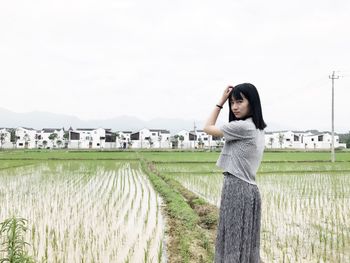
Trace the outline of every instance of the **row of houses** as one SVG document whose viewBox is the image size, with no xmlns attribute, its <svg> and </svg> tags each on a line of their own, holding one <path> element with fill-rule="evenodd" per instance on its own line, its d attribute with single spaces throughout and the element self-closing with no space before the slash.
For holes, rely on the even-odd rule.
<svg viewBox="0 0 350 263">
<path fill-rule="evenodd" d="M 330 149 L 332 145 L 332 137 L 331 133 L 327 132 L 309 131 L 305 132 L 299 131 L 283 131 L 279 132 L 269 132 L 265 133 L 265 147 L 274 149 L 278 148 L 287 149 L 315 149 L 313 150 L 322 149 Z M 334 148 L 346 148 L 346 143 L 339 143 L 339 136 L 335 134 L 334 139 Z"/>
<path fill-rule="evenodd" d="M 80 128 L 74 129 L 70 127 L 67 131 L 63 128 L 45 128 L 41 130 L 36 130 L 31 128 L 19 127 L 15 129 L 5 128 L 0 128 L 1 148 L 25 148 L 29 149 L 38 148 L 43 148 L 47 149 L 56 148 L 81 149 L 115 149 L 120 148 L 124 149 L 129 148 L 191 148 L 218 147 L 223 145 L 223 139 L 218 137 L 218 141 L 213 142 L 213 138 L 201 130 L 197 131 L 192 131 L 182 130 L 175 135 L 171 135 L 170 131 L 162 129 L 149 129 L 145 128 L 136 132 L 128 131 L 117 131 L 115 132 L 110 129 L 98 128 Z"/>
<path fill-rule="evenodd" d="M 111 129 L 97 128 L 80 128 L 74 129 L 70 127 L 67 131 L 63 128 L 47 128 L 39 130 L 23 127 L 19 127 L 15 129 L 5 128 L 0 128 L 0 144 L 1 148 L 26 148 L 30 149 L 37 148 L 44 148 L 93 149 L 159 148 L 181 148 L 185 149 L 206 148 L 219 148 L 223 146 L 225 141 L 224 138 L 214 137 L 205 133 L 203 130 L 182 130 L 172 136 L 168 130 L 160 129 L 149 129 L 145 128 L 136 132 L 128 131 L 112 131 Z M 278 132 L 265 132 L 265 147 L 272 149 L 327 149 L 331 148 L 331 134 L 327 132 L 309 131 L 305 132 L 295 131 L 282 131 Z M 346 144 L 339 142 L 339 136 L 335 134 L 335 148 L 346 148 Z"/>
</svg>

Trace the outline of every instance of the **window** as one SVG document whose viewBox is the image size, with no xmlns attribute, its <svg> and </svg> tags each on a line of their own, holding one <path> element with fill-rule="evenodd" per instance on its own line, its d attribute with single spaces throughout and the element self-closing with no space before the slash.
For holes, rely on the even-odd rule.
<svg viewBox="0 0 350 263">
<path fill-rule="evenodd" d="M 80 134 L 75 132 L 70 131 L 70 137 L 69 135 L 70 139 L 71 140 L 79 140 L 80 138 Z"/>
<path fill-rule="evenodd" d="M 132 139 L 130 140 L 139 140 L 140 139 L 140 135 L 138 131 L 137 133 L 131 134 L 130 138 Z"/>
<path fill-rule="evenodd" d="M 191 133 L 189 135 L 189 140 L 192 141 L 196 141 L 197 140 L 197 136 Z"/>
<path fill-rule="evenodd" d="M 321 141 L 319 142 L 323 141 L 323 135 L 319 135 L 318 137 L 318 141 Z"/>
</svg>

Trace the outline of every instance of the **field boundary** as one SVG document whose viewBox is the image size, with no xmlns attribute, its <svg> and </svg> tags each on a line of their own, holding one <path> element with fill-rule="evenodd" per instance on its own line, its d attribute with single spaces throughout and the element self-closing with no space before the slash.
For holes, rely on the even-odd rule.
<svg viewBox="0 0 350 263">
<path fill-rule="evenodd" d="M 158 172 L 153 162 L 142 158 L 141 163 L 143 169 L 156 189 L 162 196 L 165 200 L 166 204 L 166 209 L 168 216 L 168 222 L 170 243 L 168 247 L 169 262 L 213 262 L 214 252 L 214 244 L 216 233 L 216 228 L 218 217 L 218 208 L 209 204 L 201 198 L 185 188 L 178 182 L 165 174 Z M 174 199 L 173 195 L 179 196 L 178 206 L 173 206 Z M 177 258 L 174 254 L 181 255 L 181 258 Z M 186 213 L 182 210 L 186 206 Z M 190 215 L 190 220 L 185 218 Z"/>
</svg>

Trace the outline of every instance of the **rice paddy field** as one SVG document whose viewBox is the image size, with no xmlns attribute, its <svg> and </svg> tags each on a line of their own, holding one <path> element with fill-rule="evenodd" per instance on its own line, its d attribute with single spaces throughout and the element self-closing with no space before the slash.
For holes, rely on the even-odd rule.
<svg viewBox="0 0 350 263">
<path fill-rule="evenodd" d="M 0 217 L 1 221 L 14 215 L 28 220 L 29 230 L 25 239 L 30 244 L 29 255 L 33 256 L 39 262 L 165 262 L 164 245 L 164 221 L 161 211 L 162 200 L 154 190 L 146 176 L 140 169 L 138 163 L 103 161 L 43 161 L 18 167 L 18 164 L 7 161 L 7 166 L 14 164 L 14 168 L 0 169 Z M 6 162 L 2 162 L 3 167 Z"/>
<path fill-rule="evenodd" d="M 310 154 L 304 161 L 297 153 L 281 155 L 276 154 L 276 158 L 271 158 L 273 154 L 269 152 L 261 166 L 257 178 L 257 182 L 262 198 L 261 255 L 264 262 L 350 262 L 350 163 L 346 154 L 341 155 L 342 160 L 333 164 L 324 159 L 327 153 Z M 157 166 L 160 171 L 171 174 L 183 185 L 209 202 L 219 207 L 223 178 L 222 173 L 213 162 L 194 163 L 188 162 L 182 164 L 158 161 Z"/>
<path fill-rule="evenodd" d="M 166 219 L 160 208 L 165 205 L 140 167 L 139 160 L 144 158 L 152 162 L 159 173 L 170 176 L 187 188 L 210 203 L 219 207 L 222 183 L 222 172 L 215 165 L 219 152 L 72 152 L 56 151 L 40 152 L 19 151 L 15 152 L 0 152 L 0 222 L 14 215 L 28 219 L 28 230 L 26 240 L 29 244 L 29 253 L 39 262 L 167 262 L 166 247 Z M 337 163 L 329 163 L 330 153 L 322 152 L 266 152 L 257 176 L 257 181 L 262 199 L 261 256 L 264 262 L 350 262 L 350 152 L 337 152 Z"/>
</svg>

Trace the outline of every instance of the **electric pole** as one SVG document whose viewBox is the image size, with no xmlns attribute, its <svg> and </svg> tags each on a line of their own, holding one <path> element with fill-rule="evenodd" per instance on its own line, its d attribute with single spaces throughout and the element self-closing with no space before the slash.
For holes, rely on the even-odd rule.
<svg viewBox="0 0 350 263">
<path fill-rule="evenodd" d="M 334 162 L 335 162 L 335 158 L 334 143 L 334 81 L 335 79 L 339 79 L 339 76 L 335 76 L 335 71 L 333 71 L 332 75 L 328 77 L 332 80 L 332 135 L 331 152 L 331 161 Z"/>
<path fill-rule="evenodd" d="M 197 132 L 196 127 L 197 129 L 195 122 L 194 123 L 194 144 L 193 148 L 195 149 L 195 147 L 197 139 Z"/>
</svg>

